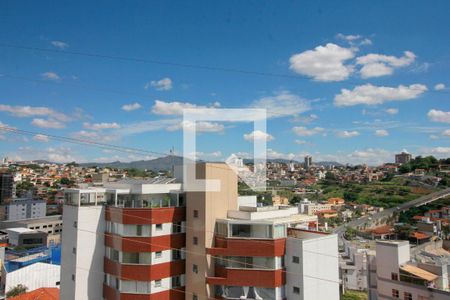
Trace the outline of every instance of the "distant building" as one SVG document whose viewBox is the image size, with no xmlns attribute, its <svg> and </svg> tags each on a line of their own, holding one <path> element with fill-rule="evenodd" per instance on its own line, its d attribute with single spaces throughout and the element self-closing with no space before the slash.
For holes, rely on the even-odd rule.
<svg viewBox="0 0 450 300">
<path fill-rule="evenodd" d="M 45 287 L 58 288 L 60 284 L 60 273 L 61 269 L 59 265 L 57 265 L 46 263 L 39 262 L 32 264 L 11 272 L 7 272 L 5 278 L 5 293 L 19 284 L 25 285 L 28 289 L 29 292 Z M 35 299 L 50 299 L 48 298 L 43 298 L 41 294 L 40 297 Z M 26 299 L 32 299 L 34 298 L 23 298 Z M 15 297 L 10 299 L 16 299 Z"/>
<path fill-rule="evenodd" d="M 14 184 L 14 177 L 11 173 L 7 172 L 1 172 L 0 175 L 0 204 L 2 204 L 8 201 L 13 198 Z"/>
<path fill-rule="evenodd" d="M 47 245 L 47 233 L 26 228 L 16 227 L 18 228 L 9 228 L 2 230 L 8 234 L 8 244 L 15 247 L 23 247 L 27 248 L 38 247 Z"/>
<path fill-rule="evenodd" d="M 307 155 L 306 157 L 305 155 L 304 161 L 304 165 L 305 169 L 309 169 L 312 165 L 312 156 Z"/>
<path fill-rule="evenodd" d="M 413 156 L 409 153 L 403 151 L 402 153 L 398 154 L 395 155 L 395 163 L 398 164 L 405 164 L 411 161 L 412 157 Z"/>
<path fill-rule="evenodd" d="M 11 221 L 38 218 L 42 218 L 46 216 L 46 201 L 41 199 L 35 199 L 26 197 L 28 198 L 16 198 L 12 201 L 6 204 L 0 205 L 0 216 L 2 220 Z"/>
</svg>

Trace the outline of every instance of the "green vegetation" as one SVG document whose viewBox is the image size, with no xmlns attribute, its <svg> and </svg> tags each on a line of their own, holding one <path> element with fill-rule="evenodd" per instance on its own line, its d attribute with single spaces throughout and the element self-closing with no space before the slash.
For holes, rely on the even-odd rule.
<svg viewBox="0 0 450 300">
<path fill-rule="evenodd" d="M 414 222 L 413 217 L 419 215 L 419 216 L 423 216 L 425 212 L 432 210 L 439 209 L 445 206 L 450 206 L 450 199 L 442 199 L 422 206 L 410 208 L 408 211 L 402 212 L 400 213 L 399 218 L 399 222 L 404 223 L 411 224 Z"/>
<path fill-rule="evenodd" d="M 29 181 L 22 181 L 16 185 L 16 193 L 18 197 L 22 197 L 26 196 L 28 192 L 32 192 L 36 189 L 35 188 L 34 184 Z"/>
<path fill-rule="evenodd" d="M 128 169 L 124 169 L 127 173 L 129 178 L 130 177 L 155 177 L 156 175 L 157 174 L 152 171 L 147 171 L 134 168 L 130 168 Z"/>
<path fill-rule="evenodd" d="M 389 181 L 383 181 L 371 182 L 363 184 L 353 183 L 342 184 L 336 183 L 332 184 L 329 180 L 326 179 L 318 185 L 318 188 L 324 190 L 319 200 L 325 200 L 332 197 L 338 197 L 343 198 L 348 202 L 354 202 L 360 204 L 368 204 L 374 206 L 387 208 L 394 207 L 434 191 L 432 189 L 420 188 L 412 186 L 409 186 L 410 180 L 400 177 L 396 177 Z"/>
<path fill-rule="evenodd" d="M 368 295 L 366 292 L 352 291 L 348 290 L 345 294 L 341 296 L 341 300 L 366 300 L 368 299 Z"/>
<path fill-rule="evenodd" d="M 28 289 L 27 287 L 21 284 L 18 284 L 18 285 L 10 289 L 6 294 L 6 298 L 15 297 L 25 293 Z"/>
<path fill-rule="evenodd" d="M 428 170 L 433 168 L 433 169 L 437 168 L 438 163 L 439 164 L 450 164 L 450 158 L 444 159 L 439 160 L 432 156 L 428 156 L 424 157 L 420 156 L 417 156 L 408 163 L 407 164 L 403 164 L 398 170 L 402 173 L 407 173 L 415 170 L 416 169 L 423 169 Z"/>
</svg>

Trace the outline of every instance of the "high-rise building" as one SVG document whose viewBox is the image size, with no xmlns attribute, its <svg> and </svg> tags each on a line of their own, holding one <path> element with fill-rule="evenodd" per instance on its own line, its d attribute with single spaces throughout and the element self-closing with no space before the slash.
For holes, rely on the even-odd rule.
<svg viewBox="0 0 450 300">
<path fill-rule="evenodd" d="M 305 169 L 309 169 L 312 165 L 312 156 L 308 155 L 306 157 L 305 155 L 304 161 L 304 165 Z"/>
<path fill-rule="evenodd" d="M 14 178 L 12 174 L 8 172 L 0 172 L 0 204 L 7 202 L 13 198 L 14 184 Z"/>
<path fill-rule="evenodd" d="M 411 154 L 404 151 L 399 154 L 396 154 L 395 157 L 395 163 L 398 164 L 405 164 L 411 161 L 412 157 L 412 155 Z"/>
<path fill-rule="evenodd" d="M 170 179 L 154 179 L 150 181 L 126 180 L 105 183 L 103 187 L 94 187 L 66 190 L 63 223 L 61 290 L 61 299 L 160 299 L 165 300 L 198 299 L 320 299 L 339 300 L 339 290 L 337 236 L 308 230 L 317 225 L 317 216 L 300 215 L 297 207 L 257 207 L 256 202 L 246 197 L 241 199 L 237 193 L 237 176 L 226 164 L 201 163 L 196 166 L 197 179 L 220 180 L 220 191 L 185 191 L 182 184 Z"/>
</svg>

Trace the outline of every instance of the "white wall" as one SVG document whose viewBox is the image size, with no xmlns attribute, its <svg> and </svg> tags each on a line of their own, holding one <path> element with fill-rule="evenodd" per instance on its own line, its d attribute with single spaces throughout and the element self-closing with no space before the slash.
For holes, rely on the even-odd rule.
<svg viewBox="0 0 450 300">
<path fill-rule="evenodd" d="M 104 279 L 103 266 L 103 261 L 105 252 L 104 239 L 105 224 L 104 217 L 104 210 L 103 206 L 90 206 L 80 207 L 64 205 L 63 222 L 62 261 L 61 294 L 61 299 L 102 299 L 103 295 L 103 283 Z M 73 227 L 76 220 L 77 228 Z M 77 248 L 74 255 L 73 248 Z M 72 275 L 75 275 L 74 281 Z"/>
<path fill-rule="evenodd" d="M 43 263 L 36 263 L 31 265 L 9 273 L 7 273 L 6 278 L 5 292 L 7 292 L 12 288 L 20 284 L 24 285 L 29 289 L 26 291 L 32 291 L 39 288 L 44 287 L 60 287 L 56 284 L 60 281 L 60 266 Z"/>
</svg>

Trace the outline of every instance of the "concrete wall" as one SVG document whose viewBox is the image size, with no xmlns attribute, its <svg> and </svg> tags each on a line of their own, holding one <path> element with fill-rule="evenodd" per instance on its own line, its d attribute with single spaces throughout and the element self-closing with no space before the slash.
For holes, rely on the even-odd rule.
<svg viewBox="0 0 450 300">
<path fill-rule="evenodd" d="M 28 289 L 28 291 L 32 291 L 39 288 L 44 287 L 59 287 L 60 277 L 60 266 L 43 263 L 37 263 L 9 273 L 6 276 L 6 281 L 5 292 L 9 292 L 8 291 L 19 284 L 25 285 Z"/>
<path fill-rule="evenodd" d="M 214 295 L 213 287 L 206 284 L 206 276 L 214 276 L 214 266 L 211 257 L 206 255 L 206 248 L 213 247 L 214 234 L 216 219 L 227 217 L 227 210 L 237 210 L 237 176 L 226 164 L 207 163 L 205 164 L 198 164 L 196 172 L 198 179 L 216 179 L 220 181 L 222 189 L 218 192 L 186 192 L 186 227 L 186 248 L 187 252 L 186 259 L 186 299 L 192 299 L 194 294 L 200 299 L 204 300 Z M 193 267 L 194 263 L 198 268 L 198 273 L 193 273 Z M 198 244 L 194 246 L 193 241 L 194 236 L 198 239 Z M 194 218 L 194 210 L 198 210 L 198 217 Z"/>
</svg>

